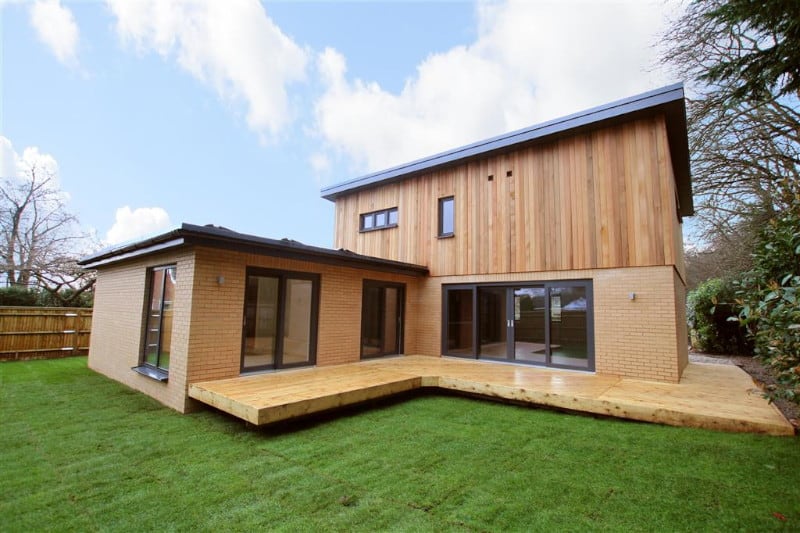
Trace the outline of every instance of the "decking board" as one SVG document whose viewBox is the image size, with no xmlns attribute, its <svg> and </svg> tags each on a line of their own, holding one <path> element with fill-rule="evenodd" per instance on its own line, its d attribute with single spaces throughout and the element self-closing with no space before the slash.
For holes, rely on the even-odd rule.
<svg viewBox="0 0 800 533">
<path fill-rule="evenodd" d="M 692 363 L 686 369 L 681 383 L 671 384 L 612 376 L 491 362 L 420 356 L 402 356 L 334 366 L 263 374 L 192 384 L 189 389 L 189 396 L 258 426 L 392 395 L 422 387 L 434 387 L 499 399 L 656 423 L 731 431 L 794 435 L 794 429 L 775 406 L 768 403 L 747 374 L 736 366 Z"/>
</svg>

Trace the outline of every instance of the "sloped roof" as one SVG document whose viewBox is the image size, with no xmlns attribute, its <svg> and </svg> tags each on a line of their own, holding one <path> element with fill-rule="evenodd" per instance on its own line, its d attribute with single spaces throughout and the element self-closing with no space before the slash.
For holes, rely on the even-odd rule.
<svg viewBox="0 0 800 533">
<path fill-rule="evenodd" d="M 342 249 L 337 250 L 307 245 L 290 239 L 273 239 L 240 233 L 222 227 L 210 225 L 205 226 L 183 223 L 181 226 L 167 232 L 134 242 L 126 243 L 101 250 L 82 259 L 77 263 L 85 268 L 96 268 L 104 265 L 183 246 L 202 246 L 298 260 L 356 268 L 414 275 L 424 275 L 428 273 L 427 267 L 413 264 L 366 256 Z"/>
<path fill-rule="evenodd" d="M 678 83 L 627 98 L 484 140 L 323 188 L 321 194 L 323 198 L 333 201 L 338 197 L 369 188 L 411 178 L 421 174 L 464 163 L 468 161 L 517 149 L 523 146 L 544 142 L 568 135 L 608 126 L 642 117 L 663 114 L 666 120 L 671 159 L 677 186 L 680 215 L 689 216 L 694 214 L 691 183 L 686 115 L 683 84 Z"/>
</svg>

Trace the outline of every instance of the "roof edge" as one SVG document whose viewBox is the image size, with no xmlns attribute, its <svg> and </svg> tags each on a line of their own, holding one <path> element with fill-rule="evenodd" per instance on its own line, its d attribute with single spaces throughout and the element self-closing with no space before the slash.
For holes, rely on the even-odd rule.
<svg viewBox="0 0 800 533">
<path fill-rule="evenodd" d="M 545 138 L 574 129 L 585 127 L 629 114 L 675 102 L 684 102 L 684 84 L 679 82 L 554 119 L 521 129 L 483 140 L 365 175 L 321 189 L 321 196 L 333 202 L 337 197 L 381 183 L 399 180 L 414 174 L 429 171 L 467 159 L 476 157 L 524 143 Z"/>
<path fill-rule="evenodd" d="M 220 249 L 239 250 L 265 255 L 285 257 L 312 262 L 414 275 L 426 275 L 429 271 L 426 266 L 367 256 L 344 250 L 337 250 L 308 245 L 289 239 L 278 240 L 241 233 L 218 226 L 202 226 L 188 223 L 184 223 L 179 227 L 161 234 L 138 241 L 104 249 L 81 259 L 78 264 L 85 268 L 92 268 L 185 245 L 207 246 Z"/>
</svg>

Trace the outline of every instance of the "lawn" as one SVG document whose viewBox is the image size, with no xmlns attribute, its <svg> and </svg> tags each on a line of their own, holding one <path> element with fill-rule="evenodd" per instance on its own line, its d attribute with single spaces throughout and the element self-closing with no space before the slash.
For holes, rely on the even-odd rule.
<svg viewBox="0 0 800 533">
<path fill-rule="evenodd" d="M 420 396 L 275 428 L 253 429 L 215 410 L 180 416 L 151 399 L 87 370 L 85 357 L 60 360 L 0 363 L 0 531 L 93 530 L 416 530 L 662 531 L 735 530 L 800 530 L 800 444 L 797 438 L 734 434 L 599 419 L 449 396 Z"/>
</svg>

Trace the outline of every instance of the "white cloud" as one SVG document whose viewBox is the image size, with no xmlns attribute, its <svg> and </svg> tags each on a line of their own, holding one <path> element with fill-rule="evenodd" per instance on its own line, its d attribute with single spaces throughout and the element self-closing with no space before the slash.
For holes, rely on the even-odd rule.
<svg viewBox="0 0 800 533">
<path fill-rule="evenodd" d="M 72 12 L 67 8 L 61 5 L 59 0 L 38 0 L 30 8 L 30 20 L 40 40 L 49 47 L 52 52 L 61 63 L 71 67 L 77 65 L 77 47 L 79 39 L 79 30 Z"/>
<path fill-rule="evenodd" d="M 674 4 L 662 1 L 631 0 L 616 2 L 529 2 L 512 0 L 504 3 L 478 3 L 478 37 L 473 43 L 428 56 L 398 94 L 389 93 L 376 83 L 346 79 L 346 58 L 331 48 L 317 55 L 317 69 L 327 89 L 315 104 L 316 131 L 330 151 L 348 157 L 361 170 L 376 170 L 532 124 L 657 87 L 669 81 L 664 75 L 646 71 L 655 63 L 656 51 L 652 46 Z"/>
<path fill-rule="evenodd" d="M 244 101 L 247 107 L 246 119 L 249 127 L 263 136 L 274 136 L 289 123 L 291 116 L 290 104 L 287 94 L 287 85 L 304 78 L 308 52 L 299 46 L 271 20 L 258 0 L 234 0 L 226 1 L 204 0 L 139 0 L 106 0 L 117 19 L 117 31 L 122 40 L 134 44 L 142 53 L 152 49 L 165 58 L 174 56 L 178 64 L 197 79 L 213 87 L 222 99 L 231 102 Z"/>
<path fill-rule="evenodd" d="M 168 213 L 161 207 L 147 207 L 132 209 L 127 205 L 116 209 L 115 222 L 106 234 L 105 244 L 112 245 L 133 240 L 171 228 L 171 222 Z"/>
<path fill-rule="evenodd" d="M 26 147 L 21 155 L 15 150 L 11 141 L 4 136 L 0 136 L 0 178 L 8 178 L 14 180 L 29 179 L 31 170 L 35 171 L 40 178 L 46 177 L 50 178 L 49 188 L 58 189 L 60 185 L 59 180 L 59 169 L 57 161 L 52 155 L 41 152 L 37 146 Z"/>
</svg>

